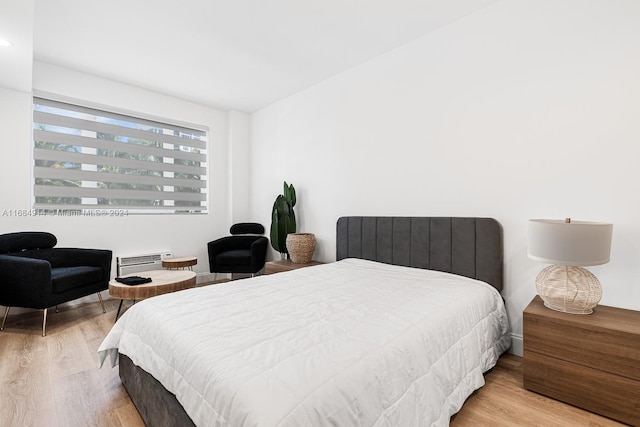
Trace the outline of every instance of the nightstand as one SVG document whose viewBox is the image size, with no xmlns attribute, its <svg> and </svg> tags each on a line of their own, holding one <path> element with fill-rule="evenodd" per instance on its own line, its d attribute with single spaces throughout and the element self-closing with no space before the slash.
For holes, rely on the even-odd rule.
<svg viewBox="0 0 640 427">
<path fill-rule="evenodd" d="M 546 308 L 537 295 L 523 312 L 524 355 L 523 360 L 524 385 L 527 389 L 613 419 L 632 425 L 640 425 L 640 311 L 628 310 L 599 305 L 591 315 L 576 315 L 558 312 Z"/>
<path fill-rule="evenodd" d="M 272 261 L 266 262 L 265 267 L 265 274 L 271 274 L 303 268 L 311 266 L 323 264 L 322 262 L 314 261 L 307 263 L 295 263 L 290 260 L 280 260 L 276 261 Z"/>
</svg>

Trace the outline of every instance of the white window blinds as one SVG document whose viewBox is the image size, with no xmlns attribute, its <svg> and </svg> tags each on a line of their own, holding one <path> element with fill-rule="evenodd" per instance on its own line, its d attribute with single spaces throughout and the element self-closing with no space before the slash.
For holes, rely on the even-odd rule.
<svg viewBox="0 0 640 427">
<path fill-rule="evenodd" d="M 207 130 L 194 129 L 42 98 L 34 97 L 34 208 L 55 210 L 124 209 L 132 213 L 206 213 L 207 181 L 206 156 Z"/>
</svg>

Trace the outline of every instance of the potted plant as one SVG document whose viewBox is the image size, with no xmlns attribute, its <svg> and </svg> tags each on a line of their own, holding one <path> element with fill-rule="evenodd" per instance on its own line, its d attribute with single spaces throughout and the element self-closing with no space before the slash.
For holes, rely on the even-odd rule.
<svg viewBox="0 0 640 427">
<path fill-rule="evenodd" d="M 272 220 L 270 232 L 270 239 L 272 247 L 281 254 L 282 259 L 288 258 L 289 254 L 286 245 L 287 234 L 296 232 L 296 222 L 295 213 L 293 209 L 296 203 L 296 196 L 295 189 L 292 184 L 288 184 L 285 180 L 283 194 L 278 195 L 274 203 L 272 211 Z"/>
</svg>

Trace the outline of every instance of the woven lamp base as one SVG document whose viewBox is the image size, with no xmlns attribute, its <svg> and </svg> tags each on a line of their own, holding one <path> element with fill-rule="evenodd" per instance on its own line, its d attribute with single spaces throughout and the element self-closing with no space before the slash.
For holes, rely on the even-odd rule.
<svg viewBox="0 0 640 427">
<path fill-rule="evenodd" d="M 311 233 L 289 233 L 286 238 L 286 247 L 293 263 L 303 264 L 311 261 L 315 249 L 316 243 L 315 235 Z"/>
<path fill-rule="evenodd" d="M 574 314 L 591 314 L 601 298 L 602 294 L 602 288 L 598 279 L 589 271 L 581 267 L 574 266 L 552 265 L 542 270 L 536 278 L 536 290 L 544 302 L 545 306 L 550 309 L 562 312 Z"/>
</svg>

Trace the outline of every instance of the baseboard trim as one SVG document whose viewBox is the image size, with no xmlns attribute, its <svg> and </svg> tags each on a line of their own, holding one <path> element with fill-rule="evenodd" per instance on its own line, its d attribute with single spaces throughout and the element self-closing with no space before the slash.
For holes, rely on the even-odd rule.
<svg viewBox="0 0 640 427">
<path fill-rule="evenodd" d="M 517 356 L 523 357 L 523 336 L 519 334 L 512 333 L 511 336 L 511 346 L 508 352 Z"/>
</svg>

